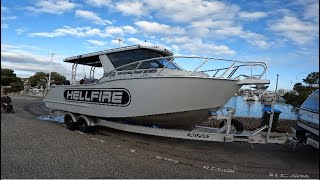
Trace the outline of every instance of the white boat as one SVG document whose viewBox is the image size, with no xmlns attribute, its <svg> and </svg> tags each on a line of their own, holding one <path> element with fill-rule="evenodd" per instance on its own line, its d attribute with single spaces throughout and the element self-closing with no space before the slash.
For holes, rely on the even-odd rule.
<svg viewBox="0 0 320 180">
<path fill-rule="evenodd" d="M 259 101 L 260 99 L 258 96 L 252 93 L 248 93 L 250 94 L 246 94 L 243 98 L 244 101 Z"/>
<path fill-rule="evenodd" d="M 265 105 L 271 105 L 273 100 L 275 97 L 275 95 L 271 92 L 264 92 L 261 97 L 261 103 Z"/>
<path fill-rule="evenodd" d="M 277 96 L 277 102 L 285 103 L 286 101 L 283 96 Z"/>
<path fill-rule="evenodd" d="M 153 46 L 133 45 L 66 58 L 63 62 L 73 63 L 71 85 L 53 85 L 45 96 L 44 101 L 47 107 L 51 109 L 110 120 L 120 120 L 141 125 L 154 125 L 165 128 L 192 129 L 196 125 L 206 120 L 209 116 L 208 110 L 215 111 L 224 106 L 229 99 L 244 85 L 248 85 L 252 84 L 257 85 L 270 84 L 269 80 L 265 80 L 261 79 L 267 70 L 267 65 L 262 62 L 245 62 L 213 58 L 199 57 L 173 56 L 172 52 L 161 47 Z M 76 70 L 78 64 L 91 66 L 90 77 L 92 78 L 96 68 L 102 68 L 104 72 L 104 76 L 92 83 L 79 84 L 76 78 Z M 262 68 L 260 75 L 252 77 L 241 74 L 236 76 L 237 70 L 247 66 Z M 182 62 L 187 63 L 191 60 L 203 61 L 191 71 L 182 69 L 176 62 Z M 222 62 L 230 64 L 223 68 L 203 69 L 210 62 Z"/>
</svg>

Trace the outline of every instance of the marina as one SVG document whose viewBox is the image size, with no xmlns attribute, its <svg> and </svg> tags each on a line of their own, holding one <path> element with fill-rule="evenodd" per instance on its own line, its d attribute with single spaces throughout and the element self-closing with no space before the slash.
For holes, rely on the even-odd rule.
<svg viewBox="0 0 320 180">
<path fill-rule="evenodd" d="M 1 111 L 1 179 L 319 179 L 319 0 L 269 1 L 188 0 L 184 1 L 126 0 L 46 0 L 16 1 L 2 0 L 1 5 Z"/>
<path fill-rule="evenodd" d="M 235 116 L 243 117 L 258 118 L 262 118 L 263 112 L 262 110 L 265 106 L 265 104 L 260 101 L 244 101 L 242 96 L 234 96 L 223 106 L 226 107 L 231 107 L 235 109 L 236 109 Z M 280 119 L 297 120 L 298 116 L 296 112 L 293 111 L 294 107 L 293 106 L 289 104 L 285 104 L 284 102 L 276 102 L 275 107 L 277 109 L 281 111 L 282 112 L 280 115 Z M 226 113 L 226 110 L 221 110 L 225 113 Z"/>
</svg>

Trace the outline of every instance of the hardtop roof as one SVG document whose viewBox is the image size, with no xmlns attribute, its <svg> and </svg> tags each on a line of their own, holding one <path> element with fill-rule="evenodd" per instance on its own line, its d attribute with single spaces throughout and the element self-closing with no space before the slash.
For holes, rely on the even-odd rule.
<svg viewBox="0 0 320 180">
<path fill-rule="evenodd" d="M 63 60 L 65 62 L 69 63 L 73 63 L 85 65 L 100 67 L 102 67 L 102 65 L 99 58 L 99 55 L 116 53 L 117 52 L 132 50 L 139 49 L 149 49 L 151 50 L 160 52 L 166 56 L 172 56 L 173 54 L 174 53 L 164 48 L 162 48 L 158 46 L 150 46 L 138 45 L 140 44 L 137 45 L 127 46 L 116 48 L 106 50 L 90 53 L 80 55 L 69 57 Z"/>
</svg>

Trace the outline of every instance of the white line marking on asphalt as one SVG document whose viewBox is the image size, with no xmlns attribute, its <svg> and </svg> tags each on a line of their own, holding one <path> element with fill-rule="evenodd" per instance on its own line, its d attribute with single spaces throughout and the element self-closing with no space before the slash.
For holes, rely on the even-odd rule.
<svg viewBox="0 0 320 180">
<path fill-rule="evenodd" d="M 216 167 L 205 166 L 202 168 L 206 169 L 216 171 L 228 173 L 235 173 L 235 170 L 233 169 L 228 169 Z"/>
<path fill-rule="evenodd" d="M 179 161 L 177 160 L 175 160 L 163 157 L 159 156 L 156 156 L 156 159 L 159 159 L 171 162 L 175 163 L 179 163 Z"/>
<path fill-rule="evenodd" d="M 80 131 L 75 131 L 78 132 L 80 134 L 86 134 Z"/>
<path fill-rule="evenodd" d="M 92 138 L 90 139 L 97 140 L 97 138 L 96 138 Z"/>
<path fill-rule="evenodd" d="M 115 146 L 118 148 L 119 148 L 123 147 L 120 145 Z"/>
<path fill-rule="evenodd" d="M 269 173 L 269 177 L 280 178 L 297 178 L 301 179 L 302 178 L 309 178 L 309 175 L 294 174 L 281 174 L 273 173 Z"/>
<path fill-rule="evenodd" d="M 132 149 L 128 150 L 131 152 L 136 152 L 136 150 Z"/>
</svg>

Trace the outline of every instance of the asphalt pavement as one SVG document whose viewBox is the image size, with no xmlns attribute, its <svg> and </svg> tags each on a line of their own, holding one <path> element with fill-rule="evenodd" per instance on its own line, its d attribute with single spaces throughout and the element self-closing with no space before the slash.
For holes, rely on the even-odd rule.
<svg viewBox="0 0 320 180">
<path fill-rule="evenodd" d="M 82 178 L 108 179 L 117 178 L 123 179 L 128 178 L 136 179 L 153 178 L 161 179 L 166 178 L 192 179 L 251 178 L 303 179 L 308 178 L 319 179 L 319 151 L 310 147 L 300 147 L 294 151 L 287 150 L 284 146 L 275 144 L 257 144 L 253 145 L 245 143 L 230 143 L 210 142 L 186 140 L 142 135 L 115 130 L 98 126 L 94 132 L 87 134 L 66 129 L 64 125 L 59 122 L 40 120 L 36 117 L 49 114 L 41 98 L 21 96 L 12 97 L 16 113 L 8 114 L 1 114 L 1 179 L 19 178 L 28 179 L 37 178 L 64 179 L 71 178 L 75 179 Z"/>
</svg>

